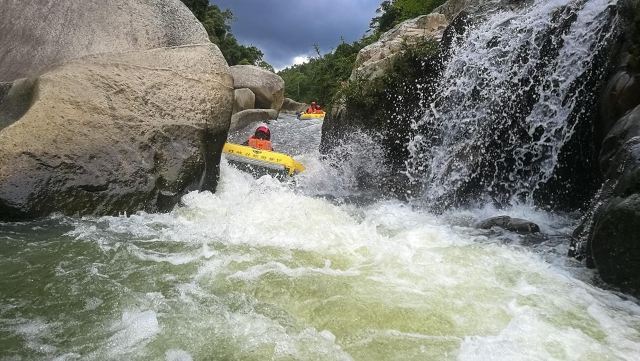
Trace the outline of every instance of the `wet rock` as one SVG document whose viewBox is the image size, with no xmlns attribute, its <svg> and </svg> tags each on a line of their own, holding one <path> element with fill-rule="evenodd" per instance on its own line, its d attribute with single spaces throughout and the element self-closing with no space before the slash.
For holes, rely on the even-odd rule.
<svg viewBox="0 0 640 361">
<path fill-rule="evenodd" d="M 482 221 L 475 225 L 476 228 L 483 229 L 490 229 L 494 227 L 498 227 L 510 231 L 522 234 L 526 234 L 537 233 L 541 231 L 538 225 L 532 222 L 522 219 L 509 217 L 509 216 L 504 215 L 490 218 Z"/>
<path fill-rule="evenodd" d="M 255 95 L 250 89 L 244 88 L 239 89 L 235 89 L 234 94 L 234 99 L 233 114 L 249 109 L 255 108 Z"/>
<path fill-rule="evenodd" d="M 640 292 L 640 194 L 634 193 L 627 197 L 615 197 L 608 200 L 599 213 L 595 223 L 591 243 L 591 255 L 601 277 L 605 281 L 620 287 L 624 290 L 639 295 Z"/>
<path fill-rule="evenodd" d="M 635 74 L 625 71 L 618 71 L 612 78 L 607 85 L 601 103 L 601 112 L 604 122 L 603 129 L 605 133 L 610 129 L 614 123 L 630 110 L 640 104 L 640 78 Z"/>
<path fill-rule="evenodd" d="M 637 228 L 640 223 L 640 129 L 637 122 L 640 121 L 640 105 L 614 124 L 603 144 L 600 156 L 601 168 L 606 180 L 592 202 L 581 225 L 574 231 L 570 252 L 570 256 L 580 259 L 586 259 L 588 266 L 597 268 L 602 279 L 629 292 L 640 295 L 640 277 L 638 271 L 640 267 L 640 233 Z"/>
<path fill-rule="evenodd" d="M 602 144 L 599 158 L 599 162 L 601 171 L 606 178 L 614 178 L 626 161 L 627 157 L 623 156 L 627 151 L 625 144 L 636 137 L 640 137 L 640 105 L 639 105 L 616 122 L 605 138 Z"/>
<path fill-rule="evenodd" d="M 51 66 L 88 55 L 115 52 L 122 52 L 184 45 L 209 43 L 207 33 L 191 12 L 178 0 L 67 0 L 63 1 L 0 1 L 0 64 L 0 81 L 6 82 L 21 78 L 37 75 Z"/>
<path fill-rule="evenodd" d="M 237 113 L 232 115 L 231 122 L 230 131 L 241 129 L 254 122 L 266 122 L 270 120 L 278 118 L 278 112 L 272 109 L 249 109 Z"/>
<path fill-rule="evenodd" d="M 215 189 L 219 159 L 229 126 L 233 96 L 233 82 L 222 54 L 213 43 L 135 52 L 90 56 L 69 62 L 38 77 L 35 83 L 36 98 L 22 116 L 0 132 L 0 220 L 30 219 L 54 212 L 76 215 L 165 210 L 177 202 L 180 196 L 190 189 Z M 3 104 L 15 102 L 10 96 Z"/>
<path fill-rule="evenodd" d="M 251 65 L 238 65 L 230 67 L 234 82 L 234 89 L 246 88 L 250 89 L 255 95 L 255 107 L 262 109 L 273 109 L 277 111 L 281 109 L 284 99 L 284 81 L 281 77 L 274 73 L 259 67 Z"/>
<path fill-rule="evenodd" d="M 309 104 L 303 103 L 298 102 L 289 98 L 285 98 L 282 106 L 281 111 L 289 113 L 296 113 L 305 111 L 309 106 Z"/>
</svg>

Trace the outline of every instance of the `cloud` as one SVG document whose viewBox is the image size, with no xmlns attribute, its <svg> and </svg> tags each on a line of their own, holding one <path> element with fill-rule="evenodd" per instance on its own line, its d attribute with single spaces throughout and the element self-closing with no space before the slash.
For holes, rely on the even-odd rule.
<svg viewBox="0 0 640 361">
<path fill-rule="evenodd" d="M 293 62 L 291 62 L 295 65 L 298 65 L 303 64 L 309 61 L 310 57 L 308 56 L 297 56 L 293 58 Z"/>
<path fill-rule="evenodd" d="M 224 0 L 211 1 L 223 9 L 228 8 L 232 10 L 235 19 L 231 30 L 242 44 L 258 46 L 265 54 L 265 60 L 278 69 L 291 65 L 295 57 L 314 53 L 314 44 L 318 45 L 322 53 L 327 53 L 336 47 L 342 40 L 352 42 L 362 37 L 368 29 L 371 18 L 375 16 L 375 12 L 381 0 Z"/>
</svg>

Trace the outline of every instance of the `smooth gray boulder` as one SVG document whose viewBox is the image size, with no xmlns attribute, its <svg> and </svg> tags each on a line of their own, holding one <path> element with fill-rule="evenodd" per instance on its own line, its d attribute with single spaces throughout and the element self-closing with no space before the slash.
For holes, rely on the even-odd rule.
<svg viewBox="0 0 640 361">
<path fill-rule="evenodd" d="M 249 109 L 255 108 L 255 95 L 250 89 L 246 88 L 239 89 L 235 89 L 234 93 L 234 97 L 233 114 Z"/>
<path fill-rule="evenodd" d="M 194 44 L 209 43 L 207 33 L 188 8 L 178 0 L 66 0 L 62 1 L 2 0 L 0 6 L 0 82 L 37 75 L 51 66 L 88 55 L 149 49 Z"/>
<path fill-rule="evenodd" d="M 278 118 L 278 111 L 271 109 L 249 109 L 237 113 L 233 115 L 231 119 L 231 123 L 229 131 L 237 130 L 245 127 L 251 123 L 260 121 L 264 122 Z"/>
<path fill-rule="evenodd" d="M 206 44 L 125 53 L 97 55 L 71 61 L 38 77 L 33 86 L 37 96 L 24 114 L 0 132 L 0 220 L 28 219 L 58 212 L 71 215 L 131 213 L 140 210 L 156 211 L 171 208 L 186 191 L 193 189 L 214 189 L 217 179 L 219 159 L 229 126 L 233 97 L 233 82 L 222 54 L 216 45 Z M 14 101 L 6 98 L 4 103 Z"/>
<path fill-rule="evenodd" d="M 255 95 L 255 107 L 262 109 L 273 109 L 280 112 L 284 99 L 284 81 L 281 77 L 274 73 L 259 67 L 251 65 L 238 65 L 229 67 L 234 80 L 234 89 L 249 88 Z"/>
<path fill-rule="evenodd" d="M 476 224 L 475 227 L 481 229 L 490 229 L 494 227 L 498 227 L 510 231 L 517 233 L 524 234 L 539 233 L 540 229 L 538 225 L 532 222 L 523 219 L 515 218 L 509 216 L 503 215 L 486 219 Z"/>
<path fill-rule="evenodd" d="M 310 105 L 305 103 L 301 103 L 296 101 L 289 98 L 285 98 L 281 109 L 282 112 L 293 113 L 304 112 Z"/>
</svg>

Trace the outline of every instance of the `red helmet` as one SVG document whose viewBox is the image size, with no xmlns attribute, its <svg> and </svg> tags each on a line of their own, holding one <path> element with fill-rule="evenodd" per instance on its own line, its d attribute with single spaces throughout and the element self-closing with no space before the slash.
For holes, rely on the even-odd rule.
<svg viewBox="0 0 640 361">
<path fill-rule="evenodd" d="M 270 140 L 270 130 L 267 125 L 261 125 L 256 128 L 255 133 L 257 135 L 260 133 L 262 133 L 266 135 L 268 140 L 269 138 Z"/>
</svg>

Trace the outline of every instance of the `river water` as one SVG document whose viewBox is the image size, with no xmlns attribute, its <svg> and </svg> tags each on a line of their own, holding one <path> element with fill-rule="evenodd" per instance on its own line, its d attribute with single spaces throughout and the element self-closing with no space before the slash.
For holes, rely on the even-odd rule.
<svg viewBox="0 0 640 361">
<path fill-rule="evenodd" d="M 472 223 L 499 212 L 491 207 L 457 210 L 438 215 L 378 193 L 358 194 L 350 185 L 353 174 L 329 166 L 317 153 L 321 124 L 318 120 L 300 121 L 286 115 L 271 124 L 275 147 L 303 161 L 308 168 L 295 182 L 282 182 L 267 176 L 256 179 L 222 162 L 220 186 L 215 194 L 192 192 L 170 213 L 75 218 L 56 216 L 33 222 L 0 224 L 0 360 L 531 360 L 637 360 L 640 353 L 640 307 L 636 300 L 599 287 L 594 273 L 566 258 L 567 236 L 577 221 L 570 215 L 551 214 L 523 205 L 499 211 L 538 222 L 546 236 L 526 239 L 513 234 L 474 230 Z M 375 162 L 375 157 L 359 156 L 355 148 L 349 170 Z M 233 140 L 242 140 L 251 129 L 230 135 Z"/>
</svg>

